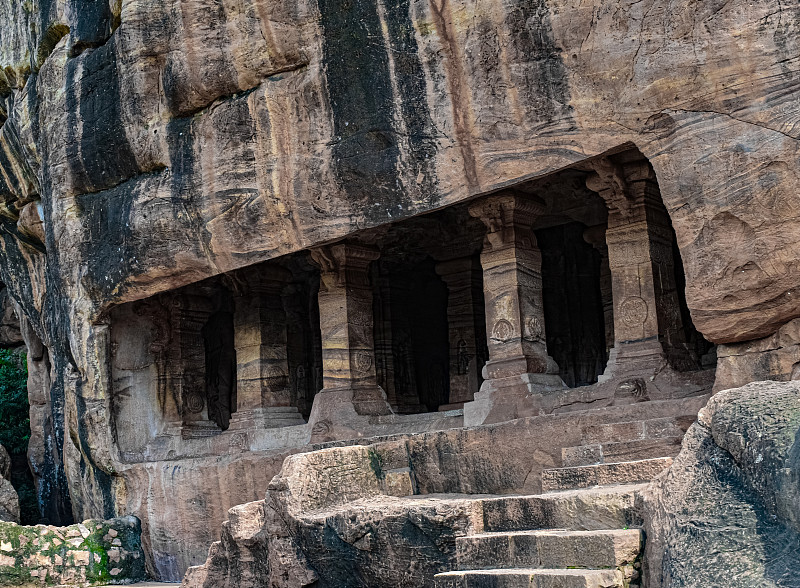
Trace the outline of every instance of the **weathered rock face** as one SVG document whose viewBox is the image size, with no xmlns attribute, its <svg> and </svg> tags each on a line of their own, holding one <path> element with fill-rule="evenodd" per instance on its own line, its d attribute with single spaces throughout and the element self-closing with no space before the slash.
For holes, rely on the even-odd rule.
<svg viewBox="0 0 800 588">
<path fill-rule="evenodd" d="M 718 393 L 701 412 L 699 421 L 687 432 L 682 451 L 668 471 L 645 493 L 644 504 L 647 537 L 645 561 L 651 586 L 796 586 L 800 581 L 800 567 L 795 547 L 800 539 L 800 523 L 797 509 L 800 493 L 797 468 L 800 421 L 800 386 L 793 383 L 782 384 L 762 382 Z"/>
<path fill-rule="evenodd" d="M 0 445 L 0 521 L 13 522 L 19 523 L 20 519 L 20 509 L 18 496 L 10 481 L 11 464 L 11 458 L 6 448 Z"/>
<path fill-rule="evenodd" d="M 696 327 L 713 343 L 738 343 L 768 336 L 800 314 L 796 194 L 798 185 L 797 72 L 800 7 L 741 0 L 679 2 L 647 0 L 618 3 L 573 0 L 353 2 L 298 0 L 240 2 L 129 0 L 91 4 L 74 0 L 0 1 L 0 279 L 25 316 L 34 436 L 30 452 L 43 508 L 52 522 L 146 511 L 167 503 L 169 468 L 185 471 L 163 443 L 163 455 L 135 463 L 122 454 L 114 414 L 112 307 L 520 183 L 633 144 L 652 163 L 684 263 L 687 302 Z M 218 521 L 227 508 L 216 464 L 212 463 L 191 494 L 210 497 L 196 507 L 200 515 Z M 188 554 L 170 546 L 165 559 L 196 560 L 209 537 L 190 525 Z M 150 528 L 155 542 L 168 535 L 169 517 L 155 518 Z M 224 461 L 246 444 L 239 439 L 226 445 Z M 149 391 L 134 386 L 125 392 L 139 401 Z M 253 481 L 249 501 L 264 494 Z"/>
<path fill-rule="evenodd" d="M 8 347 L 14 347 L 22 345 L 24 343 L 20 329 L 20 323 L 16 313 L 14 301 L 9 297 L 6 288 L 0 289 L 0 310 L 2 314 L 0 317 L 0 345 Z"/>
</svg>

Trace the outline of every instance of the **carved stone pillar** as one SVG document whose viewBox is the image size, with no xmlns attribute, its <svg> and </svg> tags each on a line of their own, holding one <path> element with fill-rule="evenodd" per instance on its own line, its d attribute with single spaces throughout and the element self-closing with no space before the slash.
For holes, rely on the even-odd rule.
<svg viewBox="0 0 800 588">
<path fill-rule="evenodd" d="M 380 256 L 376 249 L 348 244 L 338 244 L 311 250 L 312 261 L 320 268 L 321 282 L 318 296 L 322 337 L 323 389 L 315 398 L 310 421 L 314 423 L 316 436 L 323 437 L 341 423 L 334 421 L 360 415 L 378 415 L 391 413 L 384 391 L 377 385 L 373 329 L 372 292 L 369 279 L 369 264 Z"/>
<path fill-rule="evenodd" d="M 544 202 L 532 196 L 523 196 L 507 191 L 481 200 L 470 207 L 470 215 L 481 219 L 487 228 L 481 260 L 482 265 L 488 337 L 489 359 L 484 369 L 485 381 L 475 401 L 465 406 L 465 425 L 498 422 L 539 413 L 539 395 L 564 388 L 555 361 L 547 354 L 542 296 L 541 255 L 531 228 L 535 218 L 544 211 Z"/>
<path fill-rule="evenodd" d="M 209 297 L 181 294 L 171 297 L 171 345 L 169 365 L 170 375 L 168 379 L 175 405 L 179 407 L 183 436 L 192 437 L 209 435 L 218 432 L 219 428 L 209 420 L 206 394 L 205 349 L 201 331 L 213 312 L 213 304 Z"/>
<path fill-rule="evenodd" d="M 606 236 L 614 302 L 614 351 L 608 367 L 613 363 L 624 371 L 653 369 L 663 364 L 665 355 L 678 361 L 684 361 L 688 358 L 676 284 L 673 251 L 674 239 L 669 216 L 662 203 L 654 172 L 646 161 L 633 162 L 622 167 L 605 160 L 595 164 L 596 173 L 587 179 L 587 187 L 599 193 L 610 208 Z"/>
<path fill-rule="evenodd" d="M 303 424 L 305 423 L 292 400 L 289 384 L 289 367 L 287 357 L 287 322 L 281 294 L 292 276 L 287 270 L 277 267 L 264 267 L 253 271 L 246 276 L 247 291 L 235 299 L 234 324 L 234 340 L 237 362 L 237 410 L 233 417 L 234 428 L 261 427 L 271 428 Z"/>
<path fill-rule="evenodd" d="M 485 337 L 484 316 L 477 316 L 478 299 L 482 285 L 480 266 L 473 257 L 463 257 L 437 263 L 436 270 L 448 287 L 447 313 L 449 334 L 450 362 L 450 395 L 448 405 L 442 406 L 440 410 L 461 408 L 465 402 L 472 401 L 480 386 L 482 367 L 479 357 L 477 336 L 480 334 Z"/>
</svg>

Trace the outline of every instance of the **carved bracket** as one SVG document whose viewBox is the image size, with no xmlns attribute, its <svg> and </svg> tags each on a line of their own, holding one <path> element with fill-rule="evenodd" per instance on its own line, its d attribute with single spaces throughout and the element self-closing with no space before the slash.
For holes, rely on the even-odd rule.
<svg viewBox="0 0 800 588">
<path fill-rule="evenodd" d="M 345 243 L 341 243 L 333 245 L 320 247 L 311 250 L 312 263 L 316 265 L 321 271 L 321 289 L 328 290 L 345 286 L 365 287 L 369 286 L 369 277 L 368 272 L 369 264 L 380 257 L 380 253 L 377 249 Z"/>
<path fill-rule="evenodd" d="M 492 249 L 512 244 L 531 247 L 535 245 L 535 238 L 531 230 L 534 220 L 546 210 L 546 203 L 536 196 L 523 196 L 511 191 L 505 191 L 482 199 L 469 206 L 470 215 L 481 220 L 487 227 L 485 245 Z"/>
</svg>

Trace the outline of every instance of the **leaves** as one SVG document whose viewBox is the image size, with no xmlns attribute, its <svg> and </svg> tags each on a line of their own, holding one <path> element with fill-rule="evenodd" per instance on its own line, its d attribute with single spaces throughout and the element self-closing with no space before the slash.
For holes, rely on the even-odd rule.
<svg viewBox="0 0 800 588">
<path fill-rule="evenodd" d="M 25 353 L 10 349 L 0 349 L 0 443 L 12 454 L 25 454 L 30 436 L 29 406 L 28 402 L 26 357 Z"/>
</svg>

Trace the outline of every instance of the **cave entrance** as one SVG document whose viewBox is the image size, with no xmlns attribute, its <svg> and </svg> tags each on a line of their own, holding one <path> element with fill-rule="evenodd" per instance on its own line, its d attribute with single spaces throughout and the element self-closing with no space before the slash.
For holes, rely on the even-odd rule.
<svg viewBox="0 0 800 588">
<path fill-rule="evenodd" d="M 604 371 L 608 357 L 608 346 L 601 280 L 603 276 L 600 253 L 583 238 L 587 228 L 583 223 L 572 222 L 536 231 L 536 239 L 542 254 L 542 268 L 543 300 L 547 349 L 558 365 L 561 378 L 570 388 L 593 384 Z"/>
<path fill-rule="evenodd" d="M 487 358 L 485 319 L 480 251 L 483 240 L 483 228 L 476 219 L 471 218 L 465 206 L 455 206 L 432 214 L 403 221 L 359 236 L 374 250 L 374 258 L 369 267 L 369 279 L 372 298 L 373 336 L 376 378 L 394 411 L 403 414 L 459 409 L 474 398 L 482 383 L 481 370 Z"/>
</svg>

